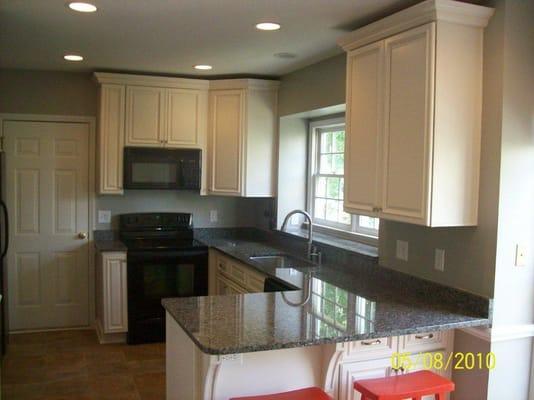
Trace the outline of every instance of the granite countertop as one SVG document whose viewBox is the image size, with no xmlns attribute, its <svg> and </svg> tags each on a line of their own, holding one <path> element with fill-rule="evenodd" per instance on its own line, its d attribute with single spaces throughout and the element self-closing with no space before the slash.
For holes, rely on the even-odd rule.
<svg viewBox="0 0 534 400">
<path fill-rule="evenodd" d="M 163 299 L 162 305 L 202 351 L 209 354 L 227 354 L 269 350 L 367 339 L 457 328 L 489 325 L 491 317 L 491 300 L 432 283 L 381 267 L 363 257 L 361 262 L 353 260 L 354 265 L 340 267 L 336 262 L 308 268 L 305 262 L 291 270 L 263 266 L 249 259 L 252 255 L 286 254 L 299 255 L 279 242 L 275 244 L 269 241 L 243 238 L 227 234 L 223 237 L 198 237 L 206 244 L 268 275 L 288 280 L 302 290 L 281 292 Z"/>
<path fill-rule="evenodd" d="M 97 251 L 103 252 L 127 251 L 127 247 L 118 238 L 118 232 L 111 230 L 95 230 L 93 233 L 94 241 L 94 245 Z"/>
</svg>

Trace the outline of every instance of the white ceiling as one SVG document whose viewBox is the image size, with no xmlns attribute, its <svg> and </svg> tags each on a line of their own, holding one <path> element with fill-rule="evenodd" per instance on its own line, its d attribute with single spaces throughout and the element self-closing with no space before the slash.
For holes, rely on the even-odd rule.
<svg viewBox="0 0 534 400">
<path fill-rule="evenodd" d="M 0 4 L 0 68 L 77 71 L 110 70 L 158 73 L 174 75 L 210 75 L 243 74 L 278 76 L 342 52 L 335 44 L 337 38 L 363 24 L 413 4 L 421 0 L 92 0 L 99 10 L 91 14 L 76 13 L 66 7 L 67 0 L 2 0 Z M 276 21 L 282 25 L 282 30 L 273 32 L 259 32 L 253 26 L 260 21 Z M 85 62 L 76 64 L 68 63 L 61 58 L 67 53 L 79 53 L 85 57 Z M 191 66 L 200 63 L 213 65 L 214 69 L 208 72 L 196 72 Z M 272 56 L 281 52 L 295 53 L 297 57 L 293 59 L 282 59 Z"/>
</svg>

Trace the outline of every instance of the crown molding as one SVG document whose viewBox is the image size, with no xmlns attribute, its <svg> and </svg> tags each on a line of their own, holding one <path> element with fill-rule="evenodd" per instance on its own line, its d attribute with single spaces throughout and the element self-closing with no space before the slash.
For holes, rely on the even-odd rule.
<svg viewBox="0 0 534 400">
<path fill-rule="evenodd" d="M 242 78 L 240 79 L 231 79 L 213 80 L 209 81 L 209 88 L 212 90 L 237 89 L 268 89 L 270 90 L 279 88 L 280 82 L 275 80 L 252 79 L 246 78 Z"/>
<path fill-rule="evenodd" d="M 140 75 L 112 73 L 99 72 L 95 72 L 94 75 L 95 80 L 100 84 L 115 84 L 132 85 L 158 87 L 170 88 L 193 89 L 203 89 L 207 90 L 209 87 L 209 81 L 205 79 L 179 78 L 159 76 Z"/>
<path fill-rule="evenodd" d="M 424 24 L 436 21 L 444 21 L 462 25 L 483 28 L 487 25 L 494 12 L 493 8 L 485 7 L 452 0 L 428 0 L 391 15 L 354 31 L 340 38 L 337 42 L 346 52 L 394 35 L 404 31 Z"/>
</svg>

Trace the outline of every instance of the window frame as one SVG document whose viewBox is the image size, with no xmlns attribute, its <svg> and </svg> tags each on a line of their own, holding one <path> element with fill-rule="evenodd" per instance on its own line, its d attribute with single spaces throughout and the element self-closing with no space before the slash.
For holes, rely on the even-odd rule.
<svg viewBox="0 0 534 400">
<path fill-rule="evenodd" d="M 319 136 L 322 132 L 335 131 L 341 127 L 345 127 L 345 116 L 313 120 L 309 120 L 308 147 L 307 189 L 306 208 L 312 217 L 314 228 L 319 232 L 342 238 L 361 242 L 372 245 L 377 245 L 378 241 L 378 230 L 366 228 L 359 225 L 359 214 L 351 214 L 351 224 L 346 224 L 320 219 L 314 217 L 315 191 L 317 175 L 319 175 L 318 170 L 320 163 Z M 339 177 L 341 175 L 331 174 L 332 177 Z M 322 176 L 330 176 L 330 174 L 319 174 Z M 341 176 L 345 179 L 345 173 Z"/>
</svg>

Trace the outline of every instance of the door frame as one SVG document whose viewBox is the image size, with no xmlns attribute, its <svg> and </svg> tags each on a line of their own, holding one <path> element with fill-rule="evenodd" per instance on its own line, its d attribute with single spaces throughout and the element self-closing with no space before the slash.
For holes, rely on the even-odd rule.
<svg viewBox="0 0 534 400">
<path fill-rule="evenodd" d="M 94 238 L 94 229 L 96 225 L 96 155 L 96 117 L 92 116 L 31 114 L 7 113 L 0 113 L 0 138 L 4 138 L 4 121 L 16 121 L 27 122 L 32 121 L 37 122 L 84 123 L 88 125 L 89 129 L 89 171 L 89 186 L 88 191 L 89 197 L 88 202 L 89 206 L 88 215 L 88 258 L 88 291 L 88 318 L 89 324 L 85 327 L 69 328 L 73 330 L 84 328 L 95 328 L 95 278 L 94 274 L 95 268 L 95 249 L 93 244 Z M 9 331 L 10 335 L 18 331 Z M 31 332 L 25 329 L 24 333 Z M 0 152 L 3 152 L 3 148 L 0 148 Z M 57 329 L 48 329 L 51 330 L 59 330 Z"/>
</svg>

